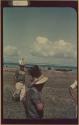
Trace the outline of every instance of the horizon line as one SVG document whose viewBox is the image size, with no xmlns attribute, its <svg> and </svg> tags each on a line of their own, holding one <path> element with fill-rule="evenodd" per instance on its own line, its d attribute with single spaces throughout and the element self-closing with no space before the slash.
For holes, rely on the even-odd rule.
<svg viewBox="0 0 79 125">
<path fill-rule="evenodd" d="M 60 66 L 73 67 L 77 67 L 77 65 L 64 65 L 56 64 L 44 63 L 29 63 L 31 62 L 24 64 L 26 65 L 32 65 L 36 64 L 41 65 L 51 65 L 56 66 Z M 17 64 L 18 66 L 18 63 L 16 62 L 3 62 L 3 64 L 8 64 L 6 63 L 11 64 Z"/>
</svg>

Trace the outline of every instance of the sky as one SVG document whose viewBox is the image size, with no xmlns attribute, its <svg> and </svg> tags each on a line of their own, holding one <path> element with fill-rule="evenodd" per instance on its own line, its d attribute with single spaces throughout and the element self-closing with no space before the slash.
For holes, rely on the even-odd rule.
<svg viewBox="0 0 79 125">
<path fill-rule="evenodd" d="M 26 7 L 21 7 L 7 8 L 7 7 L 3 9 L 3 53 L 4 61 L 7 62 L 18 62 L 19 59 L 23 57 L 27 63 L 40 63 L 49 64 L 64 65 L 71 66 L 69 65 L 76 66 L 77 58 L 77 16 L 76 11 L 72 8 L 68 8 L 61 7 L 63 8 L 53 7 L 51 8 L 47 7 L 43 8 L 45 7 L 30 7 L 24 8 Z"/>
</svg>

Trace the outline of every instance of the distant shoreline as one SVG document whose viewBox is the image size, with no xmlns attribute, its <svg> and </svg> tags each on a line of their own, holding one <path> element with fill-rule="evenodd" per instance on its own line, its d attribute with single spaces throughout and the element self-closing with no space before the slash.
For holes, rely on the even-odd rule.
<svg viewBox="0 0 79 125">
<path fill-rule="evenodd" d="M 15 72 L 17 68 L 15 68 L 3 67 L 3 71 L 8 72 Z"/>
<path fill-rule="evenodd" d="M 62 70 L 62 68 L 52 69 L 53 68 L 49 69 L 50 68 L 44 69 L 44 68 L 40 70 L 43 70 L 48 71 L 61 72 L 67 72 L 78 71 L 75 69 L 76 70 L 71 69 L 67 69 L 63 68 Z M 3 67 L 3 71 L 6 72 L 14 72 L 19 68 L 17 67 Z"/>
</svg>

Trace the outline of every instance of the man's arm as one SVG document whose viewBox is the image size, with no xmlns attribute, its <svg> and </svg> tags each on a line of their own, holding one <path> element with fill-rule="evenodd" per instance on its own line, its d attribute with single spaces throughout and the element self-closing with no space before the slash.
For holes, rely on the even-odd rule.
<svg viewBox="0 0 79 125">
<path fill-rule="evenodd" d="M 14 77 L 14 83 L 18 82 L 17 81 L 18 75 L 18 71 L 16 71 Z"/>
</svg>

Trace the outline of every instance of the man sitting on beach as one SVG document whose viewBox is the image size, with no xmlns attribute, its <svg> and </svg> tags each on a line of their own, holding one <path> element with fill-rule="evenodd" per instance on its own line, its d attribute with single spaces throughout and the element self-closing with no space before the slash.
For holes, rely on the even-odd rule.
<svg viewBox="0 0 79 125">
<path fill-rule="evenodd" d="M 42 75 L 40 70 L 38 66 L 36 65 L 29 70 L 29 74 L 31 75 L 33 79 L 31 84 L 27 92 L 27 93 L 23 99 L 23 102 L 24 106 L 27 119 L 39 119 L 43 118 L 44 105 L 41 98 L 41 92 L 44 85 L 48 79 L 49 78 Z"/>
<path fill-rule="evenodd" d="M 21 101 L 24 96 L 25 92 L 26 92 L 25 83 L 25 74 L 24 67 L 24 63 L 20 61 L 19 63 L 20 69 L 16 71 L 15 76 L 15 84 L 16 82 L 15 86 L 15 90 L 13 94 L 13 99 L 16 100 L 20 100 Z"/>
</svg>

